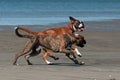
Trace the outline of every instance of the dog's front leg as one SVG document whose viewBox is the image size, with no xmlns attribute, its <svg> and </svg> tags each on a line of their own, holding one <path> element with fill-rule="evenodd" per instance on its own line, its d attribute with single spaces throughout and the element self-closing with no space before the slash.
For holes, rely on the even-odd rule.
<svg viewBox="0 0 120 80">
<path fill-rule="evenodd" d="M 71 47 L 72 51 L 73 49 L 75 53 L 80 57 L 82 57 L 82 55 L 79 51 L 76 46 L 72 45 Z"/>
<path fill-rule="evenodd" d="M 66 56 L 76 64 L 82 65 L 86 64 L 84 62 L 80 62 L 75 58 L 73 57 L 75 56 L 71 57 L 70 54 L 66 54 Z"/>
<path fill-rule="evenodd" d="M 75 54 L 74 54 L 73 50 L 62 49 L 60 52 L 65 53 L 67 57 L 71 60 L 76 64 L 84 65 L 86 63 L 82 62 L 79 62 L 76 58 Z M 71 54 L 72 56 L 73 57 L 70 56 Z"/>
<path fill-rule="evenodd" d="M 73 51 L 71 50 L 63 49 L 59 52 L 64 53 L 65 53 L 67 57 L 75 63 L 75 64 L 79 64 L 78 60 L 77 60 L 75 55 Z M 72 56 L 73 57 L 70 56 L 71 54 Z"/>
<path fill-rule="evenodd" d="M 76 64 L 80 64 L 79 63 L 74 54 L 73 53 L 72 58 L 69 53 L 65 55 Z"/>
</svg>

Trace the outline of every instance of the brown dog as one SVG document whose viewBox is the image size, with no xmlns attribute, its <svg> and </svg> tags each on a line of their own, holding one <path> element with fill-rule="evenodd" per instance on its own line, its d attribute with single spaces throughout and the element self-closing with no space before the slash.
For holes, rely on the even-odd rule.
<svg viewBox="0 0 120 80">
<path fill-rule="evenodd" d="M 31 50 L 32 52 L 30 54 L 27 55 L 25 55 L 25 58 L 28 64 L 28 65 L 32 65 L 32 63 L 29 60 L 30 57 L 37 56 L 41 52 L 41 49 L 42 49 L 44 54 L 43 54 L 43 59 L 47 64 L 52 64 L 53 63 L 47 60 L 47 58 L 48 56 L 54 59 L 54 60 L 58 60 L 60 58 L 56 57 L 51 54 L 51 50 L 45 48 L 38 48 L 39 47 L 39 45 L 37 45 L 33 47 L 33 46 Z M 80 35 L 78 35 L 78 34 L 76 35 L 76 42 L 75 43 L 78 47 L 84 47 L 84 44 L 86 44 L 86 41 L 84 40 L 84 37 Z M 80 53 L 74 45 L 72 45 L 70 49 L 71 49 L 75 52 L 81 57 L 81 55 Z M 30 49 L 30 46 L 27 47 L 27 49 Z M 81 64 L 84 64 L 84 62 L 81 62 Z M 28 43 L 28 44 L 33 44 L 33 43 Z M 26 35 L 26 36 L 30 36 L 30 35 Z M 30 40 L 32 39 L 29 37 Z M 20 35 L 20 34 L 19 34 Z M 38 49 L 37 48 L 38 48 Z"/>
<path fill-rule="evenodd" d="M 80 31 L 84 29 L 84 25 L 82 21 L 81 23 L 80 21 L 75 19 L 71 17 L 70 18 L 71 22 L 68 26 L 57 28 L 52 28 L 39 32 L 34 32 L 24 28 L 20 27 L 16 28 L 16 34 L 21 37 L 31 38 L 31 42 L 30 40 L 28 44 L 27 44 L 25 49 L 21 52 L 17 54 L 16 55 L 15 59 L 13 64 L 15 65 L 18 58 L 23 55 L 27 53 L 32 49 L 35 56 L 35 53 L 37 53 L 40 51 L 36 52 L 37 51 L 33 49 L 35 49 L 39 46 L 41 46 L 45 48 L 53 51 L 56 52 L 66 53 L 67 56 L 76 63 L 78 64 L 80 63 L 76 60 L 75 55 L 74 58 L 72 58 L 69 56 L 70 54 L 74 55 L 74 53 L 72 50 L 69 50 L 66 48 L 76 42 L 76 39 L 74 34 L 73 34 L 74 32 L 79 30 Z M 23 35 L 19 35 L 17 32 L 18 29 L 25 31 L 31 34 L 30 36 Z M 29 48 L 28 50 L 28 46 L 32 46 Z"/>
</svg>

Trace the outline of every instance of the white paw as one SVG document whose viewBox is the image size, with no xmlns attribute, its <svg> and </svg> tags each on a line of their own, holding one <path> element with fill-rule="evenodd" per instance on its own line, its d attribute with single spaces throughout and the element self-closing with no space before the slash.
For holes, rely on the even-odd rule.
<svg viewBox="0 0 120 80">
<path fill-rule="evenodd" d="M 21 65 L 17 63 L 16 66 L 17 66 Z"/>
<path fill-rule="evenodd" d="M 45 62 L 49 65 L 54 64 L 52 62 L 48 61 Z"/>
<path fill-rule="evenodd" d="M 78 63 L 81 65 L 84 65 L 86 63 L 82 61 L 83 62 Z"/>
</svg>

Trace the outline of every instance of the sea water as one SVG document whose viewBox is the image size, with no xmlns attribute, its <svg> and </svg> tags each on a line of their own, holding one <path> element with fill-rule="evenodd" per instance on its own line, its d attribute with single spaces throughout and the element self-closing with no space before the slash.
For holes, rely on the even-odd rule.
<svg viewBox="0 0 120 80">
<path fill-rule="evenodd" d="M 52 23 L 56 23 L 67 22 L 69 21 L 69 16 L 72 16 L 80 20 L 85 21 L 94 21 L 98 20 L 115 19 L 120 19 L 120 0 L 0 0 L 0 25 L 47 25 Z"/>
</svg>

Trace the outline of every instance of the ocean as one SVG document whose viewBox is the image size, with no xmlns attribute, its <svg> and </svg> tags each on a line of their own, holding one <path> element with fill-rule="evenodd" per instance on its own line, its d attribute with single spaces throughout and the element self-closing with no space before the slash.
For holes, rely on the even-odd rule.
<svg viewBox="0 0 120 80">
<path fill-rule="evenodd" d="M 80 20 L 85 21 L 94 21 L 105 20 L 116 19 L 120 19 L 120 0 L 0 0 L 0 25 L 47 25 L 51 24 L 56 23 L 68 22 L 69 20 L 68 16 L 72 16 Z"/>
</svg>

